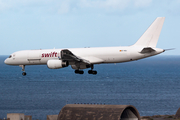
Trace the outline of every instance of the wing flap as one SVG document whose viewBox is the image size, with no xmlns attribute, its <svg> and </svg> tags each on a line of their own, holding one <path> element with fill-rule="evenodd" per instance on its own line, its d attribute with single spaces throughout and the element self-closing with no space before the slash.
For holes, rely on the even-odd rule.
<svg viewBox="0 0 180 120">
<path fill-rule="evenodd" d="M 88 61 L 92 64 L 98 64 L 103 62 L 105 61 L 101 59 L 93 56 L 88 56 L 86 57 L 82 57 L 83 60 L 87 60 Z"/>
</svg>

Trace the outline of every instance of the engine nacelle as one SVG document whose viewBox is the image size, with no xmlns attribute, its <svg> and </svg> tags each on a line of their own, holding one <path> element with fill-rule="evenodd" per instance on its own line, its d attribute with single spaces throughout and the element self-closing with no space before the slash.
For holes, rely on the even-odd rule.
<svg viewBox="0 0 180 120">
<path fill-rule="evenodd" d="M 57 69 L 65 67 L 68 67 L 69 63 L 68 61 L 56 60 L 48 60 L 47 64 L 48 68 L 53 69 Z"/>
</svg>

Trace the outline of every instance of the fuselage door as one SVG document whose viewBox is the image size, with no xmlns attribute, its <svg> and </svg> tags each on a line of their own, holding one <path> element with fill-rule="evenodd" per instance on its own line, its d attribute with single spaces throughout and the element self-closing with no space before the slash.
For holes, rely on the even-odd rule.
<svg viewBox="0 0 180 120">
<path fill-rule="evenodd" d="M 39 51 L 31 50 L 33 51 L 29 51 L 28 54 L 28 59 L 29 63 L 40 63 L 41 62 L 41 58 L 40 53 Z"/>
</svg>

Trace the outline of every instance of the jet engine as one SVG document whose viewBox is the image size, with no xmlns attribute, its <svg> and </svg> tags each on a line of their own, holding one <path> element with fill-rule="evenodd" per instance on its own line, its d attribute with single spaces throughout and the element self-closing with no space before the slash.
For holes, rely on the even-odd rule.
<svg viewBox="0 0 180 120">
<path fill-rule="evenodd" d="M 65 67 L 68 67 L 69 63 L 68 61 L 56 60 L 48 60 L 47 64 L 48 68 L 53 69 L 57 69 Z"/>
</svg>

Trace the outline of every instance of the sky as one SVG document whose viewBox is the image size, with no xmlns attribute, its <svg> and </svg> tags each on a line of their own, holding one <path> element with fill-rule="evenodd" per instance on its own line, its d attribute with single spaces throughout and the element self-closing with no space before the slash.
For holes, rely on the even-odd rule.
<svg viewBox="0 0 180 120">
<path fill-rule="evenodd" d="M 16 51 L 24 50 L 41 49 L 66 48 L 98 47 L 128 46 L 133 45 L 141 36 L 157 17 L 166 17 L 157 46 L 159 48 L 165 49 L 174 48 L 176 50 L 167 51 L 162 55 L 180 55 L 180 0 L 0 0 L 0 55 L 8 55 Z"/>
</svg>

